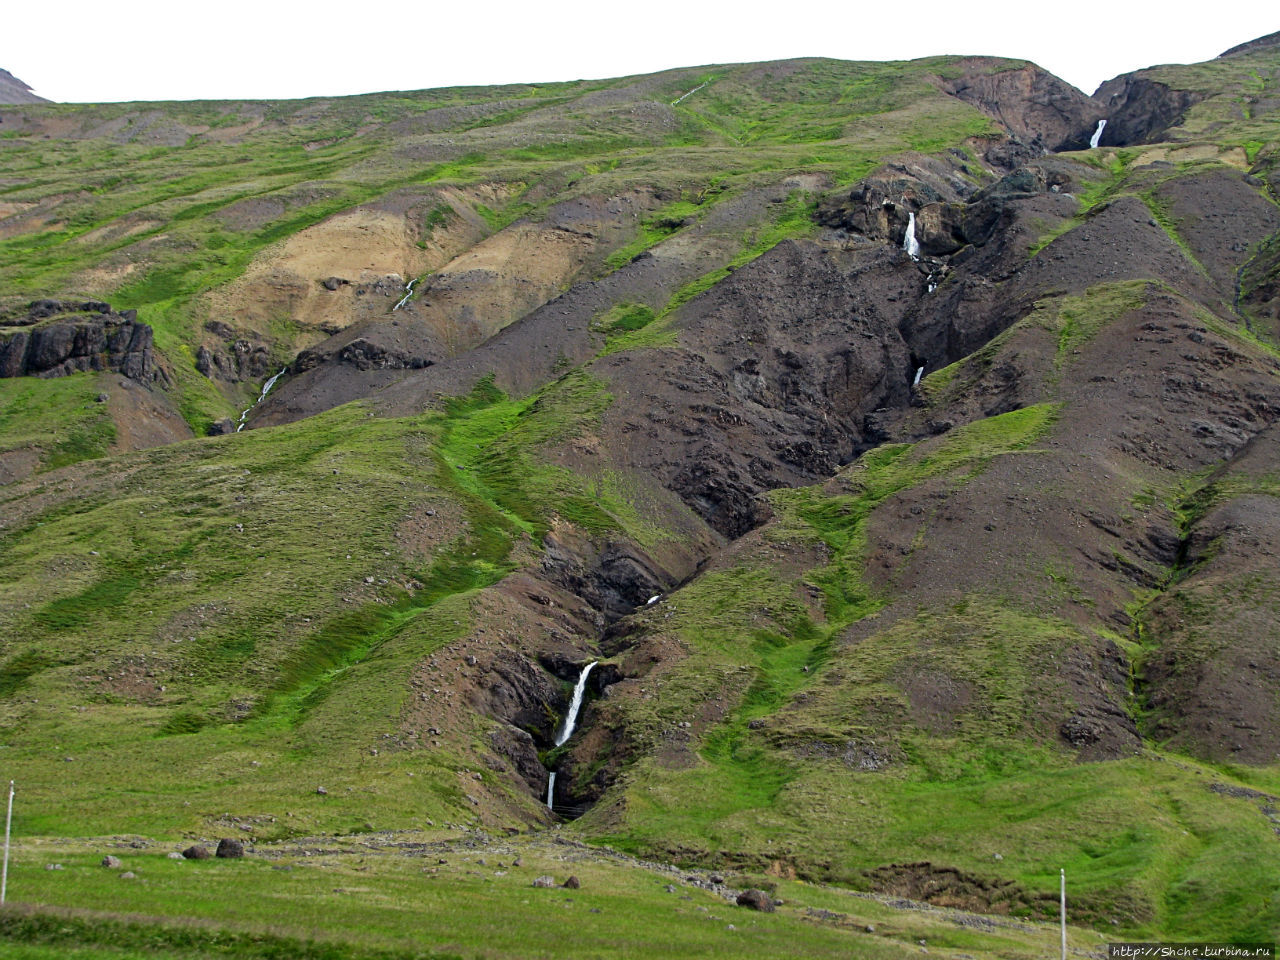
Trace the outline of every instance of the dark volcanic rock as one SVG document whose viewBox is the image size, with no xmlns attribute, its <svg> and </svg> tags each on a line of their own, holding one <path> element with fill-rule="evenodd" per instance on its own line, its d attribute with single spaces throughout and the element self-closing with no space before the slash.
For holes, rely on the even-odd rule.
<svg viewBox="0 0 1280 960">
<path fill-rule="evenodd" d="M 1158 142 L 1166 131 L 1182 122 L 1187 110 L 1203 98 L 1198 94 L 1190 91 L 1174 90 L 1165 84 L 1132 74 L 1106 81 L 1095 93 L 1095 98 L 1105 104 L 1105 112 L 1108 122 L 1100 142 L 1103 147 Z"/>
<path fill-rule="evenodd" d="M 766 892 L 758 889 L 747 889 L 737 896 L 736 901 L 737 905 L 763 912 L 775 912 L 775 904 Z"/>
<path fill-rule="evenodd" d="M 978 69 L 957 79 L 944 81 L 940 85 L 946 92 L 974 106 L 995 120 L 1017 139 L 1050 152 L 1087 146 L 1090 134 L 1099 119 L 1106 115 L 1101 105 L 1072 86 L 1033 65 L 1017 69 L 994 72 L 982 61 L 976 61 Z"/>
<path fill-rule="evenodd" d="M 215 854 L 217 858 L 230 859 L 243 858 L 244 854 L 244 847 L 242 842 L 233 838 L 222 838 L 219 842 Z"/>
<path fill-rule="evenodd" d="M 196 368 L 204 377 L 233 383 L 264 380 L 273 368 L 271 357 L 266 346 L 243 339 L 237 339 L 229 344 L 202 344 L 197 351 Z"/>
<path fill-rule="evenodd" d="M 113 312 L 108 304 L 97 301 L 73 302 L 42 300 L 31 303 L 25 318 L 6 320 L 0 331 L 0 377 L 33 376 L 48 378 L 84 371 L 116 371 L 143 384 L 168 379 L 153 355 L 153 335 L 150 326 L 136 321 L 136 311 Z"/>
<path fill-rule="evenodd" d="M 1240 54 L 1252 52 L 1270 47 L 1280 47 L 1280 31 L 1235 46 L 1220 54 L 1218 59 L 1226 58 Z"/>
<path fill-rule="evenodd" d="M 759 496 L 765 490 L 823 479 L 862 448 L 864 416 L 879 408 L 908 402 L 911 360 L 896 326 L 908 302 L 923 288 L 924 276 L 903 252 L 883 246 L 856 253 L 825 250 L 808 242 L 787 241 L 779 245 L 678 310 L 679 347 L 672 350 L 616 354 L 592 365 L 592 371 L 608 380 L 612 392 L 633 398 L 629 405 L 614 405 L 604 415 L 602 428 L 608 442 L 636 467 L 657 476 L 715 530 L 735 538 L 768 518 L 768 506 Z"/>
<path fill-rule="evenodd" d="M 210 859 L 211 855 L 208 849 L 202 845 L 192 845 L 182 851 L 182 855 L 185 859 L 196 860 Z"/>
<path fill-rule="evenodd" d="M 548 772 L 539 759 L 538 749 L 532 735 L 526 731 L 510 724 L 505 724 L 491 732 L 490 738 L 491 745 L 496 753 L 510 763 L 515 770 L 531 789 L 535 796 L 545 796 L 548 778 Z"/>
<path fill-rule="evenodd" d="M 43 103 L 50 102 L 45 99 L 34 94 L 31 87 L 5 69 L 0 69 L 0 103 L 5 104 Z"/>
</svg>

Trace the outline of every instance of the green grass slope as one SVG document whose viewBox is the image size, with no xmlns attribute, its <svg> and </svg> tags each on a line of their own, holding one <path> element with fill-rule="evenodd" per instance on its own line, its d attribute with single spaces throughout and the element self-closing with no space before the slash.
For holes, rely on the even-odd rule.
<svg viewBox="0 0 1280 960">
<path fill-rule="evenodd" d="M 1276 122 L 1260 109 L 1218 128 L 1194 112 L 1176 143 L 1091 152 L 1077 214 L 1016 251 L 1050 263 L 1110 200 L 1136 197 L 1212 302 L 1146 279 L 1044 291 L 1016 324 L 974 354 L 931 374 L 892 417 L 893 441 L 864 452 L 824 483 L 769 493 L 770 521 L 728 546 L 689 506 L 601 439 L 604 414 L 628 400 L 569 357 L 535 388 L 508 396 L 482 368 L 474 388 L 398 418 L 356 401 L 286 425 L 126 452 L 96 404 L 92 377 L 0 382 L 0 454 L 26 466 L 0 487 L 0 777 L 20 783 L 11 909 L 0 911 L 0 939 L 19 956 L 898 956 L 934 948 L 975 957 L 1038 957 L 1053 951 L 1058 869 L 1069 874 L 1073 947 L 1096 951 L 1104 937 L 1267 940 L 1280 931 L 1279 769 L 1270 757 L 1234 762 L 1180 731 L 1155 667 L 1169 650 L 1186 652 L 1173 689 L 1233 641 L 1213 624 L 1273 622 L 1269 564 L 1223 565 L 1227 512 L 1275 500 L 1270 460 L 1227 469 L 1221 436 L 1260 434 L 1278 389 L 1272 336 L 1250 278 L 1185 207 L 1185 187 L 1214 178 L 1265 206 Z M 424 251 L 464 220 L 470 245 L 543 220 L 556 204 L 641 190 L 657 199 L 617 242 L 593 247 L 570 289 L 621 274 L 641 254 L 682 250 L 702 266 L 661 295 L 605 303 L 593 321 L 598 365 L 680 344 L 675 312 L 793 236 L 853 249 L 866 241 L 817 229 L 813 194 L 907 168 L 972 184 L 994 178 L 981 149 L 1005 141 L 990 119 L 937 87 L 972 65 L 939 58 L 886 65 L 817 60 L 709 67 L 598 82 L 431 91 L 303 102 L 6 107 L 0 149 L 0 307 L 82 291 L 140 311 L 173 375 L 172 403 L 196 430 L 237 411 L 258 383 L 207 380 L 194 366 L 210 320 L 263 344 L 279 363 L 326 334 L 287 311 L 253 323 L 218 312 L 218 297 L 300 237 L 349 213 L 392 211 L 406 247 Z M 555 698 L 535 689 L 537 722 L 501 723 L 491 704 L 522 695 L 517 668 L 548 674 L 560 699 L 588 656 L 612 671 L 608 694 L 588 703 L 581 736 L 556 754 L 566 783 L 597 785 L 599 802 L 559 832 L 531 784 L 501 758 L 495 736 L 557 721 Z M 612 626 L 584 597 L 641 556 L 689 580 Z M 1270 55 L 1160 76 L 1229 94 Z M 251 841 L 246 861 L 177 862 L 166 851 L 232 834 Z M 783 901 L 776 914 L 751 914 L 706 889 L 714 870 L 732 887 L 763 886 Z M 732 204 L 795 176 L 806 184 L 738 217 Z M 581 874 L 582 891 L 531 887 L 534 876 Z M 1247 605 L 1209 603 L 1244 584 L 1257 588 Z M 132 879 L 97 864 L 107 851 L 123 856 Z M 923 289 L 926 275 L 899 252 L 897 266 Z M 713 223 L 715 256 L 697 231 Z M 1269 626 L 1257 656 L 1275 653 Z"/>
</svg>

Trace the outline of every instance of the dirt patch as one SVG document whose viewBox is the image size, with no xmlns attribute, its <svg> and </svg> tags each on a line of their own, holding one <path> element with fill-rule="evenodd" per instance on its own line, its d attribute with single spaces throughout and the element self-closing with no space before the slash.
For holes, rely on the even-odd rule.
<svg viewBox="0 0 1280 960">
<path fill-rule="evenodd" d="M 193 434 L 188 424 L 172 404 L 167 394 L 144 387 L 123 378 L 104 378 L 103 387 L 108 397 L 107 408 L 116 429 L 116 439 L 112 448 L 114 453 L 138 450 L 172 443 L 191 438 Z"/>
<path fill-rule="evenodd" d="M 454 501 L 443 498 L 436 502 L 420 505 L 397 526 L 394 536 L 402 556 L 408 561 L 427 564 L 434 560 L 439 550 L 457 537 L 464 527 L 465 515 L 461 507 Z"/>
<path fill-rule="evenodd" d="M 39 467 L 41 460 L 41 451 L 33 449 L 26 448 L 0 452 L 0 485 L 8 484 L 28 477 Z"/>
<path fill-rule="evenodd" d="M 1051 893 L 1034 893 L 1019 886 L 1015 881 L 980 875 L 926 862 L 886 865 L 863 872 L 873 891 L 882 894 L 980 914 L 1012 915 L 1050 920 L 1058 914 L 1058 897 Z M 1103 903 L 1077 895 L 1072 902 L 1073 923 L 1119 920 L 1126 926 L 1149 919 L 1154 914 L 1151 905 L 1132 899 L 1121 898 Z"/>
<path fill-rule="evenodd" d="M 382 317 L 390 312 L 408 279 L 436 270 L 482 237 L 486 229 L 471 209 L 474 202 L 500 202 L 501 191 L 483 187 L 465 191 L 451 189 L 419 192 L 373 202 L 336 215 L 299 232 L 256 258 L 240 279 L 205 296 L 210 316 L 224 318 L 237 330 L 267 331 L 271 322 L 283 315 L 304 326 L 331 333 L 368 317 Z M 234 205 L 223 212 L 237 229 L 250 229 L 257 221 L 268 222 L 295 201 L 289 198 L 257 198 Z M 455 214 L 424 235 L 422 222 L 430 210 L 447 208 Z M 385 292 L 377 285 L 387 277 L 395 278 Z M 331 290 L 322 283 L 331 277 L 340 280 Z"/>
<path fill-rule="evenodd" d="M 97 228 L 77 238 L 74 242 L 84 245 L 92 245 L 100 243 L 107 243 L 124 239 L 154 230 L 163 226 L 163 221 L 144 219 L 120 221 Z"/>
</svg>

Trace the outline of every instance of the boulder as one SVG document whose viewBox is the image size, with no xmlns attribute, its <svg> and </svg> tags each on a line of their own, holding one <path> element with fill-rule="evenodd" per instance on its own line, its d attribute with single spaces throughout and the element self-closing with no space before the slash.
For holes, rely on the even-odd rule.
<svg viewBox="0 0 1280 960">
<path fill-rule="evenodd" d="M 571 889 L 579 889 L 581 885 L 579 879 L 576 875 L 570 875 L 562 885 L 564 888 Z"/>
<path fill-rule="evenodd" d="M 216 850 L 216 857 L 226 859 L 231 859 L 242 858 L 244 855 L 244 847 L 241 841 L 231 838 L 222 838 L 219 843 Z"/>
<path fill-rule="evenodd" d="M 775 908 L 774 902 L 764 891 L 757 889 L 746 889 L 736 897 L 736 904 L 762 912 L 774 912 Z"/>
<path fill-rule="evenodd" d="M 532 886 L 536 888 L 550 888 L 554 886 L 554 878 L 549 875 L 543 875 L 536 878 L 532 881 Z"/>
<path fill-rule="evenodd" d="M 184 858 L 192 860 L 201 860 L 210 858 L 210 853 L 207 848 L 201 845 L 193 845 L 180 852 Z"/>
<path fill-rule="evenodd" d="M 118 858 L 111 855 L 107 855 L 101 860 L 101 866 L 113 869 L 119 869 L 122 865 L 122 861 Z"/>
</svg>

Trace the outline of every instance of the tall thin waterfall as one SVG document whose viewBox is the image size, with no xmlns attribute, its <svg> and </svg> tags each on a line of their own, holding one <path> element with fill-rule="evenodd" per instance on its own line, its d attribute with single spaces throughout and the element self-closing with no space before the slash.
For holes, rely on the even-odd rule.
<svg viewBox="0 0 1280 960">
<path fill-rule="evenodd" d="M 1089 145 L 1092 150 L 1099 146 L 1102 135 L 1107 123 L 1106 118 L 1098 121 L 1097 127 L 1090 140 Z"/>
<path fill-rule="evenodd" d="M 585 666 L 575 686 L 572 696 L 569 709 L 560 732 L 555 739 L 555 746 L 562 746 L 570 737 L 574 730 L 584 694 L 589 673 L 598 661 L 593 661 Z"/>
<path fill-rule="evenodd" d="M 563 745 L 571 736 L 575 728 L 584 695 L 589 673 L 599 661 L 592 661 L 584 667 L 577 681 L 571 698 L 570 705 L 562 726 L 554 741 L 556 747 Z M 549 809 L 553 808 L 556 771 L 550 771 L 549 776 L 546 804 Z"/>
<path fill-rule="evenodd" d="M 913 259 L 918 259 L 920 249 L 920 245 L 916 237 L 916 222 L 914 212 L 909 212 L 909 219 L 907 228 L 903 240 L 902 249 Z"/>
</svg>

